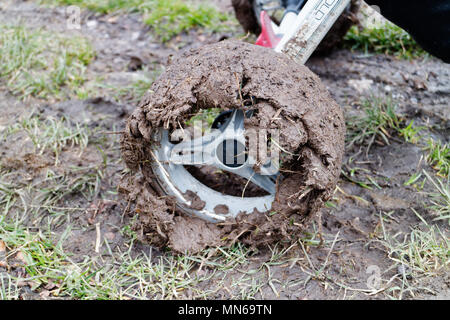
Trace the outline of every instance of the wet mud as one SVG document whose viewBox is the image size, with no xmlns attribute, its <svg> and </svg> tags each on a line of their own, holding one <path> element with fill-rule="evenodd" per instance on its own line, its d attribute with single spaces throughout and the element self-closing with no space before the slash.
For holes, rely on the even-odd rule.
<svg viewBox="0 0 450 320">
<path fill-rule="evenodd" d="M 166 245 L 179 252 L 195 252 L 205 247 L 240 241 L 254 247 L 294 237 L 330 198 L 338 180 L 344 149 L 345 126 L 342 111 L 316 76 L 306 67 L 293 63 L 286 57 L 264 48 L 237 41 L 225 41 L 187 51 L 176 59 L 153 85 L 150 91 L 130 117 L 121 140 L 122 156 L 128 167 L 137 172 L 142 171 L 143 179 L 138 175 L 127 177 L 123 190 L 136 205 L 133 214 L 138 214 L 142 237 L 153 244 Z M 255 110 L 255 115 L 246 121 L 246 128 L 280 129 L 281 169 L 284 178 L 278 182 L 276 197 L 271 209 L 266 212 L 255 212 L 249 215 L 240 215 L 235 219 L 217 224 L 206 223 L 183 215 L 170 198 L 163 195 L 155 181 L 151 166 L 152 160 L 150 151 L 153 141 L 151 137 L 155 129 L 162 127 L 175 129 L 199 109 L 213 108 Z M 196 209 L 207 199 L 197 199 L 192 195 Z M 184 239 L 181 234 L 190 234 Z M 226 208 L 216 208 L 220 212 Z M 251 105 L 242 102 L 252 101 Z M 270 211 L 277 213 L 269 216 Z"/>
</svg>

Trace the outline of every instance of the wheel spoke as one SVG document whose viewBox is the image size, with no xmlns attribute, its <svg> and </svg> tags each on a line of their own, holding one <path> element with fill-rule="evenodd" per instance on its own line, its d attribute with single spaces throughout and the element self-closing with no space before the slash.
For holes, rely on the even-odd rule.
<svg viewBox="0 0 450 320">
<path fill-rule="evenodd" d="M 182 142 L 173 146 L 170 153 L 169 161 L 172 163 L 182 165 L 214 165 L 215 160 L 214 153 L 214 148 L 217 137 L 217 133 L 213 132 L 211 134 L 195 139 Z"/>
<path fill-rule="evenodd" d="M 253 170 L 252 166 L 248 165 L 232 172 L 248 180 L 249 180 L 260 188 L 266 191 L 271 194 L 275 194 L 276 190 L 276 185 L 275 181 L 276 179 L 276 175 L 264 175 L 257 173 Z"/>
<path fill-rule="evenodd" d="M 238 175 L 250 181 L 262 189 L 271 194 L 275 194 L 276 190 L 276 185 L 275 181 L 278 174 L 278 167 L 274 166 L 270 161 L 266 164 L 260 167 L 260 172 L 256 173 L 253 169 L 253 165 L 256 163 L 252 157 L 246 155 L 245 146 L 244 125 L 245 115 L 242 110 L 234 110 L 220 129 L 213 129 L 209 134 L 190 140 L 183 141 L 177 144 L 173 144 L 169 142 L 167 129 L 164 131 L 161 146 L 165 151 L 158 153 L 162 158 L 158 160 L 164 160 L 175 165 L 194 165 L 198 166 L 207 165 Z"/>
<path fill-rule="evenodd" d="M 244 135 L 244 122 L 245 116 L 243 111 L 241 110 L 234 110 L 231 115 L 229 119 L 221 130 L 225 136 L 224 138 L 227 138 L 238 139 Z"/>
</svg>

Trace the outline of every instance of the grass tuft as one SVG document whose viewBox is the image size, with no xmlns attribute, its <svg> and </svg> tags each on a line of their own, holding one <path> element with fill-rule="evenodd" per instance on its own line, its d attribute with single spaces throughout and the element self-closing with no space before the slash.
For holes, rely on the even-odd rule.
<svg viewBox="0 0 450 320">
<path fill-rule="evenodd" d="M 37 117 L 33 117 L 25 120 L 19 125 L 24 129 L 33 143 L 38 153 L 43 154 L 45 150 L 51 150 L 55 156 L 55 164 L 57 164 L 60 151 L 65 147 L 73 148 L 75 146 L 80 146 L 82 150 L 88 145 L 89 139 L 89 130 L 78 123 L 73 124 L 69 124 L 66 119 L 55 119 L 51 117 L 48 118 L 43 121 Z"/>
<path fill-rule="evenodd" d="M 91 131 L 79 124 L 70 122 L 63 118 L 57 119 L 50 117 L 45 120 L 41 120 L 37 117 L 31 116 L 8 128 L 3 138 L 7 141 L 13 141 L 20 138 L 23 143 L 22 150 L 12 157 L 0 162 L 0 210 L 6 216 L 24 216 L 33 211 L 35 217 L 44 217 L 43 213 L 50 213 L 50 219 L 66 216 L 64 210 L 57 209 L 64 203 L 68 196 L 80 196 L 85 199 L 89 199 L 98 194 L 105 167 L 104 163 L 87 166 L 80 166 L 80 160 L 85 151 L 91 143 Z M 93 155 L 91 150 L 90 155 L 99 158 L 99 154 Z M 65 161 L 60 161 L 60 157 Z"/>
<path fill-rule="evenodd" d="M 344 39 L 344 46 L 353 50 L 361 50 L 367 53 L 372 53 L 393 55 L 403 59 L 411 59 L 426 56 L 425 52 L 408 33 L 399 27 L 391 23 L 387 23 L 383 26 L 379 26 L 371 28 L 355 26 L 352 27 L 346 35 Z"/>
<path fill-rule="evenodd" d="M 218 11 L 210 6 L 200 4 L 195 6 L 180 0 L 164 1 L 166 0 L 158 0 L 154 1 L 145 1 L 141 7 L 144 13 L 144 22 L 152 27 L 155 34 L 164 42 L 181 33 L 189 30 L 195 27 L 205 28 L 212 31 L 218 31 L 222 30 L 226 27 L 224 24 L 230 17 L 226 14 Z"/>
<path fill-rule="evenodd" d="M 418 286 L 420 279 L 428 278 L 447 272 L 450 261 L 450 243 L 446 231 L 442 231 L 437 225 L 430 225 L 413 209 L 412 209 L 423 223 L 421 226 L 416 226 L 408 233 L 398 233 L 392 236 L 387 233 L 382 220 L 380 216 L 380 222 L 383 232 L 383 236 L 380 242 L 387 249 L 388 257 L 395 262 L 394 266 L 397 270 L 397 277 L 400 281 L 402 285 L 392 287 L 388 290 L 392 293 L 397 293 L 396 298 L 402 299 L 407 293 L 414 298 L 416 293 L 428 288 Z"/>
<path fill-rule="evenodd" d="M 428 180 L 433 186 L 436 190 L 433 192 L 428 194 L 431 200 L 432 205 L 429 207 L 436 216 L 435 220 L 448 220 L 450 226 L 450 182 L 447 177 L 446 183 L 438 179 L 434 179 L 424 170 L 423 172 Z"/>
<path fill-rule="evenodd" d="M 198 122 L 201 122 L 204 127 L 209 128 L 211 127 L 214 121 L 219 115 L 222 111 L 220 108 L 210 108 L 208 109 L 201 109 L 201 110 L 186 121 L 186 126 L 191 126 Z"/>
<path fill-rule="evenodd" d="M 1 82 L 14 94 L 24 99 L 30 96 L 46 99 L 50 97 L 62 98 L 69 94 L 86 81 L 85 74 L 86 67 L 94 57 L 94 53 L 90 43 L 83 37 L 68 37 L 41 29 L 37 30 L 32 30 L 22 26 L 14 26 L 0 25 L 0 74 Z"/>
<path fill-rule="evenodd" d="M 405 141 L 411 143 L 415 144 L 419 142 L 421 138 L 420 133 L 425 127 L 419 126 L 421 127 L 414 126 L 414 120 L 412 120 L 409 124 L 409 125 L 404 128 L 398 130 L 399 134 L 403 137 Z"/>
<path fill-rule="evenodd" d="M 347 126 L 349 129 L 349 147 L 355 144 L 359 144 L 359 145 L 367 143 L 367 154 L 376 138 L 380 138 L 384 143 L 389 144 L 389 139 L 392 135 L 388 132 L 394 130 L 399 130 L 401 119 L 395 114 L 396 105 L 391 97 L 378 97 L 372 96 L 362 101 L 362 104 L 364 115 L 360 117 L 354 117 L 347 121 Z"/>
<path fill-rule="evenodd" d="M 396 257 L 397 262 L 410 267 L 412 271 L 424 275 L 435 274 L 448 266 L 450 255 L 450 243 L 443 232 L 436 226 L 431 226 L 426 230 L 414 229 L 401 240 L 393 239 L 390 255 Z"/>
<path fill-rule="evenodd" d="M 425 149 L 428 153 L 426 157 L 427 160 L 433 168 L 437 171 L 440 176 L 449 178 L 450 168 L 450 147 L 448 144 L 444 144 L 440 141 L 432 140 L 434 139 L 429 139 L 427 143 L 429 145 Z"/>
</svg>

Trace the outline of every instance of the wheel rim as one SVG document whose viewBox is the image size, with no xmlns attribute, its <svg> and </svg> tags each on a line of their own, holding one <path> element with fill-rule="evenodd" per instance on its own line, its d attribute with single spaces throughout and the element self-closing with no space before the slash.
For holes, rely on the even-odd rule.
<svg viewBox="0 0 450 320">
<path fill-rule="evenodd" d="M 174 198 L 179 209 L 186 213 L 214 223 L 224 221 L 228 218 L 235 218 L 239 213 L 250 214 L 256 212 L 266 212 L 270 209 L 275 198 L 276 188 L 276 181 L 279 176 L 279 165 L 270 159 L 260 168 L 257 174 L 253 169 L 255 159 L 244 150 L 246 143 L 244 131 L 244 120 L 245 116 L 243 110 L 233 110 L 228 118 L 219 129 L 213 129 L 210 134 L 175 144 L 170 141 L 168 130 L 162 129 L 156 130 L 154 138 L 160 142 L 154 144 L 151 151 L 151 155 L 153 159 L 152 168 L 159 186 L 165 194 Z M 210 188 L 192 176 L 184 166 L 188 165 L 206 165 L 241 176 L 266 191 L 269 195 L 256 197 L 240 197 L 223 194 Z M 193 193 L 205 203 L 204 207 L 200 209 L 192 208 L 192 197 L 188 195 Z M 217 213 L 219 208 L 225 208 L 229 211 L 226 213 Z"/>
</svg>

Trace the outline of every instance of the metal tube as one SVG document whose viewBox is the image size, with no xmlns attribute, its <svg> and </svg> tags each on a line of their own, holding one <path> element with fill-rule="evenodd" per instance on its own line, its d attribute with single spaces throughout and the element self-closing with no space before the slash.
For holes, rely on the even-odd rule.
<svg viewBox="0 0 450 320">
<path fill-rule="evenodd" d="M 285 34 L 275 49 L 275 51 L 284 53 L 297 62 L 303 64 L 307 61 L 338 18 L 349 4 L 351 0 L 308 0 L 306 4 L 300 12 L 295 22 L 295 27 L 291 28 L 289 32 Z"/>
</svg>

